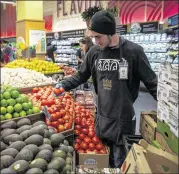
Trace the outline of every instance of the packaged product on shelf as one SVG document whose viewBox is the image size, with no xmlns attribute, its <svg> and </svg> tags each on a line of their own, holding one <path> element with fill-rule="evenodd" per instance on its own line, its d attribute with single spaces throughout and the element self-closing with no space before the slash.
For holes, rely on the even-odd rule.
<svg viewBox="0 0 179 174">
<path fill-rule="evenodd" d="M 175 156 L 160 149 L 158 149 L 152 146 L 145 141 L 143 140 L 142 139 L 139 143 L 139 145 L 135 144 L 133 144 L 133 145 L 123 164 L 121 168 L 121 173 L 146 173 L 150 174 L 155 173 L 177 173 L 179 172 L 178 165 L 178 161 L 177 156 Z"/>
</svg>

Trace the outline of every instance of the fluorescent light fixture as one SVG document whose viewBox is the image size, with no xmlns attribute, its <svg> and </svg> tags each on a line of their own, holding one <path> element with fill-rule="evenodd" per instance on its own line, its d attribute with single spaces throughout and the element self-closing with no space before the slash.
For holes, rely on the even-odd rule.
<svg viewBox="0 0 179 174">
<path fill-rule="evenodd" d="M 10 1 L 0 1 L 1 3 L 12 4 L 16 4 L 16 2 Z"/>
</svg>

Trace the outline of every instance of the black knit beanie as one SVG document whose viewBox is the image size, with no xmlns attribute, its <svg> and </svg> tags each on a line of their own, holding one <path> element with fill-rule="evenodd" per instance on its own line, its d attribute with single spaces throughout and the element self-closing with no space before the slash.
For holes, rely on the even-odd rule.
<svg viewBox="0 0 179 174">
<path fill-rule="evenodd" d="M 114 16 L 109 12 L 103 10 L 96 12 L 92 17 L 90 23 L 89 30 L 91 30 L 101 34 L 110 35 L 112 35 L 116 33 L 116 22 Z"/>
</svg>

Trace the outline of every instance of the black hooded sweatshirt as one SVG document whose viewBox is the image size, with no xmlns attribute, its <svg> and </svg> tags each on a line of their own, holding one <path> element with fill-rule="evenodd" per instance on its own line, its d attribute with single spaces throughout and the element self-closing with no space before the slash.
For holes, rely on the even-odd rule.
<svg viewBox="0 0 179 174">
<path fill-rule="evenodd" d="M 121 141 L 122 134 L 131 134 L 132 130 L 132 120 L 135 114 L 133 104 L 137 98 L 139 93 L 140 81 L 144 83 L 146 87 L 154 98 L 157 99 L 157 78 L 155 72 L 151 68 L 148 60 L 144 52 L 142 47 L 132 42 L 120 37 L 120 43 L 119 47 L 113 48 L 106 48 L 102 50 L 96 45 L 91 48 L 88 52 L 84 61 L 82 64 L 80 69 L 77 74 L 61 82 L 65 90 L 70 90 L 75 88 L 81 84 L 85 82 L 92 76 L 93 81 L 96 92 L 98 96 L 98 110 L 95 123 L 96 133 L 100 138 L 109 140 L 114 142 L 119 145 Z M 123 80 L 119 79 L 119 69 L 121 58 L 128 62 L 128 80 Z"/>
</svg>

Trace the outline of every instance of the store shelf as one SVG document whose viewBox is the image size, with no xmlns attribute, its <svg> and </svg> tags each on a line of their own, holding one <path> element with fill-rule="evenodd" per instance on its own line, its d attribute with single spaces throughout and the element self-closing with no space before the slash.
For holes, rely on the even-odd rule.
<svg viewBox="0 0 179 174">
<path fill-rule="evenodd" d="M 144 43 L 170 43 L 170 41 L 134 41 L 130 40 L 133 42 L 141 44 Z"/>
<path fill-rule="evenodd" d="M 144 50 L 145 53 L 167 53 L 167 51 L 163 51 L 161 50 L 162 51 L 158 50 L 148 51 L 150 50 L 146 51 Z"/>
<path fill-rule="evenodd" d="M 149 62 L 158 63 L 163 63 L 167 60 L 164 61 L 160 60 L 153 60 L 149 59 Z"/>
</svg>

